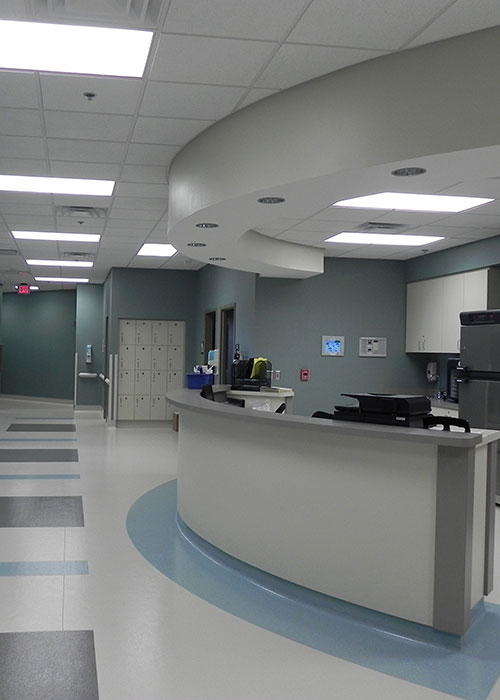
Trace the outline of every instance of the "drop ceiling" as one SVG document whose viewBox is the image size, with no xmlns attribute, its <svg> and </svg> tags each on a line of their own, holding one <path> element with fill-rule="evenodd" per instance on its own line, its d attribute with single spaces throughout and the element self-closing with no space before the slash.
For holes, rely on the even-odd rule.
<svg viewBox="0 0 500 700">
<path fill-rule="evenodd" d="M 293 85 L 378 56 L 500 24 L 500 4 L 493 2 L 472 3 L 468 0 L 380 0 L 368 3 L 364 0 L 110 0 L 3 0 L 0 6 L 0 19 L 24 20 L 148 29 L 155 33 L 144 79 L 117 78 L 0 70 L 0 174 L 116 179 L 114 197 L 57 196 L 0 192 L 0 281 L 7 292 L 21 282 L 34 283 L 34 275 L 64 276 L 64 268 L 36 268 L 27 266 L 25 259 L 83 257 L 95 260 L 89 281 L 102 284 L 112 267 L 152 268 L 197 270 L 203 263 L 179 254 L 169 259 L 136 256 L 143 243 L 167 243 L 168 168 L 176 154 L 191 139 L 218 120 L 247 105 Z M 312 212 L 306 205 L 292 217 L 279 216 L 260 231 L 264 235 L 323 248 L 325 238 L 343 230 L 390 223 L 401 224 L 405 232 L 442 236 L 433 251 L 500 234 L 500 178 L 479 178 L 472 183 L 460 180 L 453 168 L 440 172 L 439 190 L 448 194 L 473 194 L 499 200 L 473 211 L 458 215 L 325 209 Z M 332 244 L 325 251 L 330 256 L 406 259 L 424 254 L 423 250 Z M 11 230 L 26 230 L 101 233 L 100 244 L 48 243 L 13 239 Z M 40 284 L 41 289 L 59 289 L 59 284 Z M 96 93 L 91 101 L 84 92 Z M 380 181 L 380 190 L 389 188 Z"/>
</svg>

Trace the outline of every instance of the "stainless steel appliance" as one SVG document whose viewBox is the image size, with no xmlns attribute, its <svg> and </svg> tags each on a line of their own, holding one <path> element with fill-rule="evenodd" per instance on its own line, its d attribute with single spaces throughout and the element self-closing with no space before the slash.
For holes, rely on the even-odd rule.
<svg viewBox="0 0 500 700">
<path fill-rule="evenodd" d="M 459 385 L 459 417 L 467 420 L 472 427 L 500 430 L 500 310 L 460 312 L 461 328 L 460 351 L 460 363 L 457 369 L 457 381 Z M 498 472 L 499 459 L 497 465 L 497 504 L 500 504 L 500 476 Z"/>
</svg>

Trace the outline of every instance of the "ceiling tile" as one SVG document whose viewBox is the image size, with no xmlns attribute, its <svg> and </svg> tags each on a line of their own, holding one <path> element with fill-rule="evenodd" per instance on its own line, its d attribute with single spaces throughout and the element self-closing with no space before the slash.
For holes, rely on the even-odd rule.
<svg viewBox="0 0 500 700">
<path fill-rule="evenodd" d="M 29 136 L 42 137 L 43 133 L 39 110 L 26 109 L 0 108 L 0 133 L 8 135 L 19 136 Z"/>
<path fill-rule="evenodd" d="M 149 165 L 158 165 L 167 168 L 180 149 L 178 146 L 164 146 L 156 144 L 140 144 L 134 143 L 129 146 L 125 162 L 126 164 Z"/>
<path fill-rule="evenodd" d="M 132 117 L 121 115 L 87 114 L 79 112 L 67 112 L 45 111 L 45 117 L 46 131 L 49 138 L 87 139 L 92 140 L 126 141 L 132 124 Z"/>
<path fill-rule="evenodd" d="M 492 228 L 496 229 L 500 232 L 500 214 L 489 216 L 483 214 L 479 215 L 465 212 L 443 217 L 440 221 L 440 224 L 444 226 L 453 226 L 477 228 Z"/>
<path fill-rule="evenodd" d="M 92 163 L 65 161 L 56 161 L 52 160 L 50 165 L 51 175 L 57 177 L 76 177 L 96 179 L 106 179 L 117 180 L 120 172 L 119 164 L 99 163 Z"/>
<path fill-rule="evenodd" d="M 13 192 L 0 191 L 0 207 L 2 202 L 9 202 L 23 204 L 43 205 L 52 204 L 52 199 L 50 195 L 44 194 L 36 194 Z"/>
<path fill-rule="evenodd" d="M 228 114 L 234 107 L 244 92 L 244 88 L 239 88 L 223 86 L 201 85 L 194 85 L 174 83 L 150 82 L 146 89 L 140 115 L 149 116 L 158 116 L 210 120 L 219 119 Z"/>
<path fill-rule="evenodd" d="M 110 206 L 111 198 L 109 197 L 62 194 L 53 195 L 53 201 L 58 206 L 78 206 L 102 208 L 106 208 Z"/>
<path fill-rule="evenodd" d="M 38 109 L 38 102 L 36 82 L 34 73 L 24 72 L 20 72 L 0 71 L 0 106 L 5 107 L 28 108 Z M 2 17 L 3 15 L 3 2 L 2 4 Z"/>
<path fill-rule="evenodd" d="M 299 44 L 283 44 L 256 83 L 256 87 L 266 88 L 283 89 L 342 68 L 346 66 L 361 62 L 382 54 L 372 50 L 305 45 Z"/>
<path fill-rule="evenodd" d="M 146 210 L 122 209 L 113 207 L 109 216 L 109 222 L 120 220 L 127 222 L 134 222 L 146 228 L 150 229 L 152 225 L 156 224 L 158 217 L 158 210 Z"/>
<path fill-rule="evenodd" d="M 192 34 L 275 40 L 282 38 L 297 19 L 306 4 L 305 0 L 255 0 L 238 3 L 236 12 L 234 0 L 210 0 L 210 4 L 204 0 L 172 0 L 163 31 L 185 34 Z"/>
<path fill-rule="evenodd" d="M 53 216 L 53 206 L 49 203 L 45 205 L 26 204 L 22 202 L 2 202 L 0 205 L 0 213 L 3 215 L 8 214 L 46 216 Z"/>
<path fill-rule="evenodd" d="M 258 101 L 278 92 L 278 89 L 259 88 L 255 88 L 250 90 L 246 96 L 238 106 L 238 110 Z"/>
<path fill-rule="evenodd" d="M 152 80 L 202 84 L 244 86 L 249 85 L 264 66 L 276 48 L 276 44 L 268 42 L 179 35 L 165 34 L 161 37 L 150 77 Z"/>
<path fill-rule="evenodd" d="M 123 183 L 118 183 L 116 190 L 116 196 L 125 197 L 129 196 L 136 197 L 154 197 L 152 198 L 164 197 L 166 202 L 168 195 L 168 186 L 166 185 L 145 184 Z"/>
<path fill-rule="evenodd" d="M 20 158 L 37 159 L 42 160 L 46 157 L 42 138 L 36 138 L 15 136 L 11 136 L 0 134 L 0 152 L 4 158 L 9 157 Z"/>
<path fill-rule="evenodd" d="M 444 13 L 439 15 L 428 27 L 423 30 L 409 46 L 414 46 L 479 30 L 500 24 L 500 6 L 497 0 L 483 0 L 479 3 L 472 3 L 468 0 L 456 0 Z"/>
<path fill-rule="evenodd" d="M 71 76 L 47 74 L 42 74 L 40 78 L 44 108 L 48 110 L 70 111 L 86 113 L 101 113 L 125 115 L 136 113 L 142 85 L 141 81 L 132 79 L 91 76 Z M 85 92 L 94 93 L 95 97 L 90 101 L 84 94 Z"/>
<path fill-rule="evenodd" d="M 142 209 L 151 210 L 156 210 L 160 214 L 165 210 L 166 202 L 164 198 L 151 198 L 129 197 L 115 197 L 114 201 L 113 208 L 118 209 L 134 209 L 138 210 Z"/>
<path fill-rule="evenodd" d="M 4 219 L 11 230 L 44 230 L 44 231 L 53 229 L 54 223 L 54 218 L 51 216 L 42 216 L 5 214 Z"/>
<path fill-rule="evenodd" d="M 344 46 L 384 50 L 394 50 L 402 46 L 414 35 L 415 31 L 424 26 L 450 4 L 450 0 L 375 0 L 336 0 L 334 8 L 330 0 L 314 0 L 290 35 L 288 41 L 335 46 Z"/>
<path fill-rule="evenodd" d="M 167 184 L 167 170 L 165 167 L 140 165 L 125 165 L 122 169 L 121 176 L 121 180 L 125 182 L 137 182 L 156 183 Z"/>
<path fill-rule="evenodd" d="M 18 158 L 10 158 L 0 157 L 0 172 L 5 174 L 24 175 L 31 175 L 36 176 L 49 174 L 48 164 L 43 160 L 38 160 Z"/>
<path fill-rule="evenodd" d="M 126 145 L 123 143 L 114 142 L 62 139 L 56 138 L 47 140 L 48 150 L 50 158 L 56 160 L 82 162 L 112 163 L 116 164 L 121 162 L 124 156 Z"/>
<path fill-rule="evenodd" d="M 132 137 L 132 142 L 148 144 L 170 144 L 177 147 L 177 151 L 183 145 L 214 123 L 213 120 L 170 118 L 138 117 Z"/>
</svg>

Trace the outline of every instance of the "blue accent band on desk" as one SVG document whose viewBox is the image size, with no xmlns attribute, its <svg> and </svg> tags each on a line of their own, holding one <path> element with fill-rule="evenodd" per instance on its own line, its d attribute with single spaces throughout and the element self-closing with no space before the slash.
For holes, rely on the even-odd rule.
<svg viewBox="0 0 500 700">
<path fill-rule="evenodd" d="M 127 515 L 127 531 L 136 548 L 154 567 L 183 587 L 206 601 L 251 623 L 299 643 L 368 668 L 467 700 L 486 700 L 500 674 L 500 605 L 486 603 L 476 606 L 472 625 L 466 634 L 461 638 L 338 600 L 296 585 L 257 569 L 226 554 L 199 537 L 177 517 L 177 482 L 172 480 L 148 492 L 135 502 Z"/>
<path fill-rule="evenodd" d="M 0 474 L 0 480 L 42 480 L 46 479 L 50 480 L 63 479 L 80 479 L 80 474 Z"/>
<path fill-rule="evenodd" d="M 51 561 L 29 562 L 0 562 L 0 576 L 49 576 L 88 575 L 88 562 L 83 560 L 76 560 L 74 561 Z"/>
</svg>

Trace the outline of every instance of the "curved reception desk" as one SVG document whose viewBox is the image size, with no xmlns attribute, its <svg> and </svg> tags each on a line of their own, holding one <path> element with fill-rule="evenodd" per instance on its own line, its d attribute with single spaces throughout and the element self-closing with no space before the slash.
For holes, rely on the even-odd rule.
<svg viewBox="0 0 500 700">
<path fill-rule="evenodd" d="M 492 588 L 495 503 L 496 447 L 499 431 L 450 432 L 316 419 L 251 410 L 204 399 L 194 389 L 169 392 L 167 401 L 179 411 L 178 512 L 183 521 L 201 537 L 232 556 L 272 574 L 327 595 L 461 636 L 470 625 L 472 610 Z M 214 387 L 223 401 L 226 387 Z"/>
</svg>

